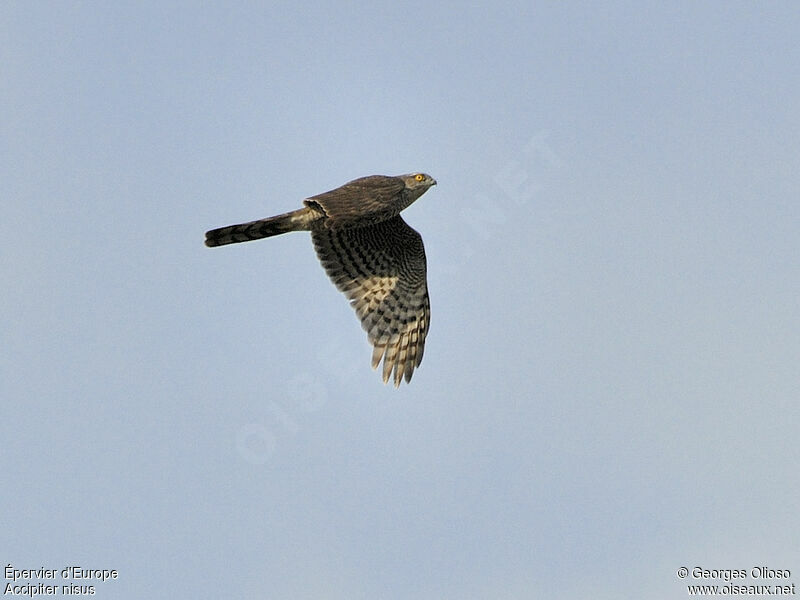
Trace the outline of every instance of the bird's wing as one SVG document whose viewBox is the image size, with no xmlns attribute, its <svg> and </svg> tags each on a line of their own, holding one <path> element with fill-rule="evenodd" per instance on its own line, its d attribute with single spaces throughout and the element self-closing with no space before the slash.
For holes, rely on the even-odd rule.
<svg viewBox="0 0 800 600">
<path fill-rule="evenodd" d="M 312 238 L 319 259 L 334 284 L 348 297 L 374 348 L 372 362 L 373 369 L 383 360 L 383 381 L 387 382 L 392 376 L 394 385 L 398 386 L 404 377 L 407 383 L 421 362 L 430 318 L 430 307 L 426 281 L 426 260 L 421 236 L 398 215 L 386 221 L 363 227 L 312 231 Z"/>
</svg>

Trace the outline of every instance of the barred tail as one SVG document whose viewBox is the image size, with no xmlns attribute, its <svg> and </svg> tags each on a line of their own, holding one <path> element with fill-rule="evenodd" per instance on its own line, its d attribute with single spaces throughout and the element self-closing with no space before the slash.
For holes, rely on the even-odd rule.
<svg viewBox="0 0 800 600">
<path fill-rule="evenodd" d="M 308 230 L 311 223 L 320 217 L 319 213 L 308 207 L 298 210 L 268 218 L 216 229 L 206 232 L 205 246 L 212 247 L 260 239 L 294 231 Z"/>
</svg>

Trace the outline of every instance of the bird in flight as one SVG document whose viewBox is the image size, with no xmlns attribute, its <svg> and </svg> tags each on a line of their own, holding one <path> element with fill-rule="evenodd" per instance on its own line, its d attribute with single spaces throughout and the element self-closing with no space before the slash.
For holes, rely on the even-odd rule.
<svg viewBox="0 0 800 600">
<path fill-rule="evenodd" d="M 426 260 L 421 236 L 402 219 L 400 213 L 437 182 L 424 172 L 395 176 L 374 175 L 356 179 L 330 191 L 305 199 L 303 208 L 273 217 L 211 230 L 206 233 L 205 245 L 212 247 L 255 240 L 294 231 L 310 231 L 317 256 L 331 280 L 349 299 L 373 347 L 372 366 L 375 370 L 383 360 L 382 376 L 384 383 L 392 379 L 396 388 L 404 378 L 409 383 L 415 368 L 420 365 L 429 326 L 430 306 L 426 280 Z"/>
</svg>

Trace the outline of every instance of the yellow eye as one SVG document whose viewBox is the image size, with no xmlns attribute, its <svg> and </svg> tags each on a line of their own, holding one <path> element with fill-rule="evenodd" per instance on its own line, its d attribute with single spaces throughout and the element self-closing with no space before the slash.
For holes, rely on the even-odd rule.
<svg viewBox="0 0 800 600">
<path fill-rule="evenodd" d="M 414 178 L 416 181 L 420 182 L 424 180 L 424 175 L 422 174 L 416 174 Z"/>
</svg>

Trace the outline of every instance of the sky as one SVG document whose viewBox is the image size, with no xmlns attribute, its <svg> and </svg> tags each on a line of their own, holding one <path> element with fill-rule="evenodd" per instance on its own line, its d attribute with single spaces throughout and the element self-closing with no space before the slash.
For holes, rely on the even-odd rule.
<svg viewBox="0 0 800 600">
<path fill-rule="evenodd" d="M 746 570 L 741 584 L 794 584 L 800 576 L 800 469 L 800 302 L 800 10 L 794 2 L 419 3 L 177 2 L 9 2 L 0 13 L 0 193 L 2 200 L 0 403 L 3 415 L 0 562 L 12 569 L 114 569 L 116 580 L 22 577 L 6 584 L 94 585 L 96 598 L 444 599 L 631 598 L 671 599 L 688 595 L 688 584 L 726 584 L 722 576 L 694 577 L 694 568 Z M 205 230 L 300 208 L 303 199 L 364 175 L 428 172 L 439 182 L 403 214 L 425 241 L 432 312 L 424 360 L 409 386 L 384 386 L 369 365 L 371 350 L 347 301 L 326 278 L 305 232 L 209 250 L 202 244 Z M 790 570 L 784 581 L 757 578 L 752 568 Z"/>
</svg>

